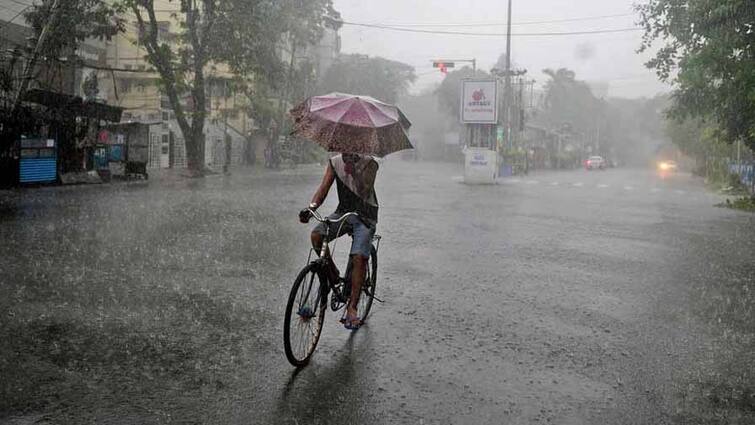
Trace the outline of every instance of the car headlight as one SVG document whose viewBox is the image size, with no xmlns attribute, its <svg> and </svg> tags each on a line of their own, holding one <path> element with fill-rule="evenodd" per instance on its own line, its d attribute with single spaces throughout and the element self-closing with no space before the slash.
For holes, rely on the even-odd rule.
<svg viewBox="0 0 755 425">
<path fill-rule="evenodd" d="M 659 162 L 659 168 L 664 171 L 669 169 L 670 167 L 670 165 L 669 164 L 665 162 L 661 162 L 660 164 Z"/>
</svg>

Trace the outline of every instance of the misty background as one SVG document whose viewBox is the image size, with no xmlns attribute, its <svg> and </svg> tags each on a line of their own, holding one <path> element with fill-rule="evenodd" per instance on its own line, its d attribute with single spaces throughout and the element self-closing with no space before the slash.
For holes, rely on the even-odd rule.
<svg viewBox="0 0 755 425">
<path fill-rule="evenodd" d="M 514 2 L 512 13 L 511 69 L 527 72 L 516 83 L 524 84 L 521 94 L 514 93 L 522 109 L 519 138 L 531 148 L 530 159 L 536 168 L 572 168 L 589 154 L 601 154 L 617 165 L 645 165 L 661 158 L 681 159 L 678 151 L 672 147 L 666 134 L 663 113 L 668 104 L 669 86 L 659 81 L 656 75 L 644 65 L 653 55 L 653 50 L 638 54 L 642 36 L 632 1 L 621 0 L 568 2 L 551 0 L 538 2 Z M 334 3 L 342 17 L 340 62 L 359 55 L 384 58 L 412 69 L 397 92 L 378 87 L 373 90 L 358 84 L 349 88 L 391 101 L 396 101 L 413 122 L 412 135 L 419 156 L 426 159 L 458 160 L 463 138 L 458 120 L 459 80 L 470 77 L 490 78 L 491 68 L 503 69 L 505 64 L 507 2 L 486 0 L 433 2 L 405 1 L 365 2 L 342 0 Z M 443 73 L 431 63 L 437 59 L 456 60 L 455 67 Z M 559 150 L 556 145 L 557 133 L 570 140 Z M 478 74 L 472 73 L 471 64 L 460 60 L 475 60 Z M 347 74 L 340 74 L 336 80 L 343 82 Z"/>
</svg>

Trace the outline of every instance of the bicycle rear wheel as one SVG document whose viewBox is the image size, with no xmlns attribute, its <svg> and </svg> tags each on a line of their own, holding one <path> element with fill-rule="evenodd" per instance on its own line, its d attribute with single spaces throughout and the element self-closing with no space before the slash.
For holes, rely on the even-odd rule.
<svg viewBox="0 0 755 425">
<path fill-rule="evenodd" d="M 303 268 L 293 283 L 285 311 L 284 326 L 284 348 L 287 359 L 293 365 L 297 367 L 306 366 L 318 343 L 325 317 L 327 294 L 327 283 L 319 277 L 319 266 L 315 264 L 310 264 Z"/>
<path fill-rule="evenodd" d="M 364 323 L 371 309 L 374 299 L 377 280 L 377 251 L 373 245 L 371 248 L 371 254 L 367 264 L 364 284 L 363 284 L 358 305 L 358 312 L 360 320 Z"/>
</svg>

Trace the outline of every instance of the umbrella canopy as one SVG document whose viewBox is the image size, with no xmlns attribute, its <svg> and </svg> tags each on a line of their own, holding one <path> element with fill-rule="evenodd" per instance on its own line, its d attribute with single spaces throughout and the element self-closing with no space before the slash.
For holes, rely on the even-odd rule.
<svg viewBox="0 0 755 425">
<path fill-rule="evenodd" d="M 293 135 L 316 142 L 327 150 L 335 152 L 367 154 L 381 157 L 397 151 L 413 148 L 406 133 L 411 124 L 402 112 L 395 106 L 387 104 L 368 96 L 360 96 L 338 93 L 332 93 L 327 95 L 311 97 L 290 111 L 294 124 Z"/>
</svg>

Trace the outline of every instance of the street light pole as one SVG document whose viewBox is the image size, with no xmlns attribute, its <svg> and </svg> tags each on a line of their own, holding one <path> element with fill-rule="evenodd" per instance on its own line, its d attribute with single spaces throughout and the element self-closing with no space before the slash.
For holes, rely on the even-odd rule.
<svg viewBox="0 0 755 425">
<path fill-rule="evenodd" d="M 52 25 L 57 23 L 60 14 L 62 9 L 60 6 L 60 0 L 55 0 L 52 5 L 49 19 L 45 23 L 36 42 L 31 58 L 28 59 L 23 71 L 22 79 L 14 98 L 13 108 L 12 110 L 15 115 L 22 102 L 23 97 L 28 87 L 38 59 L 50 33 Z"/>
<path fill-rule="evenodd" d="M 506 129 L 506 138 L 509 140 L 507 144 L 511 149 L 513 141 L 511 135 L 511 120 L 510 107 L 511 103 L 510 99 L 511 95 L 511 29 L 512 4 L 512 0 L 508 0 L 507 27 L 506 52 L 505 64 L 504 107 L 504 125 Z"/>
</svg>

